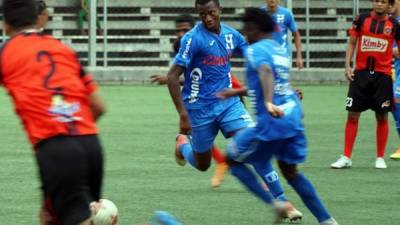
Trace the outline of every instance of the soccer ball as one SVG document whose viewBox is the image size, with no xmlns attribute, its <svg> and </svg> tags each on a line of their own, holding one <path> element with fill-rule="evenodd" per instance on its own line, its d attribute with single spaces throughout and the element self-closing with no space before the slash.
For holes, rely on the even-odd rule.
<svg viewBox="0 0 400 225">
<path fill-rule="evenodd" d="M 115 225 L 117 224 L 118 214 L 118 210 L 116 206 L 112 201 L 105 199 L 100 199 L 100 201 L 98 202 L 91 202 L 90 207 L 92 212 L 91 225 Z"/>
</svg>

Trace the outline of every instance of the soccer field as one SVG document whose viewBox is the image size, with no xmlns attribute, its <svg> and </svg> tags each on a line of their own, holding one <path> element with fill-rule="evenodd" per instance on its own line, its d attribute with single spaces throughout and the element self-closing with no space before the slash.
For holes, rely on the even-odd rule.
<svg viewBox="0 0 400 225">
<path fill-rule="evenodd" d="M 176 112 L 169 97 L 166 87 L 150 86 L 103 86 L 101 90 L 107 102 L 108 112 L 100 122 L 102 140 L 106 156 L 106 169 L 103 196 L 115 202 L 120 210 L 120 225 L 136 225 L 148 221 L 154 210 L 166 210 L 176 215 L 186 225 L 267 225 L 272 224 L 273 217 L 270 209 L 250 194 L 229 174 L 221 188 L 211 189 L 210 184 L 213 168 L 203 174 L 188 166 L 180 167 L 173 161 L 174 139 L 178 129 Z M 302 86 L 304 93 L 305 122 L 309 143 L 309 156 L 306 164 L 300 167 L 315 185 L 321 197 L 332 214 L 341 225 L 395 225 L 400 223 L 400 162 L 387 160 L 389 169 L 383 170 L 374 170 L 375 150 L 375 125 L 373 112 L 369 111 L 362 115 L 353 158 L 353 168 L 345 170 L 333 170 L 328 167 L 341 153 L 343 142 L 343 133 L 346 113 L 344 103 L 347 87 L 343 86 Z M 40 202 L 40 194 L 35 163 L 26 138 L 16 117 L 12 111 L 7 94 L 0 94 L 1 147 L 0 164 L 0 225 L 29 225 L 38 224 L 38 214 Z M 283 182 L 287 194 L 296 207 L 306 215 L 302 224 L 307 225 L 318 224 L 288 185 Z M 390 118 L 391 132 L 387 148 L 388 156 L 400 142 L 395 130 L 392 118 Z M 224 149 L 227 142 L 218 136 L 217 145 Z"/>
</svg>

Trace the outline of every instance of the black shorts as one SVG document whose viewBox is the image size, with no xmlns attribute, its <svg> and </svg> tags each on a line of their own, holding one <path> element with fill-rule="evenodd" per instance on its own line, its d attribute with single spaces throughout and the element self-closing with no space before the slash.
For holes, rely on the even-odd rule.
<svg viewBox="0 0 400 225">
<path fill-rule="evenodd" d="M 393 93 L 393 84 L 391 76 L 376 72 L 371 74 L 369 71 L 354 71 L 354 80 L 350 82 L 348 93 L 346 101 L 346 110 L 353 112 L 361 112 L 370 109 L 376 112 L 388 112 L 392 111 Z"/>
<path fill-rule="evenodd" d="M 59 136 L 46 139 L 35 146 L 37 159 L 42 186 L 45 208 L 50 213 L 54 213 L 58 220 L 63 225 L 75 225 L 89 218 L 91 214 L 89 207 L 90 202 L 99 200 L 101 191 L 103 172 L 103 162 L 102 149 L 99 141 L 96 135 L 88 135 L 86 136 Z"/>
</svg>

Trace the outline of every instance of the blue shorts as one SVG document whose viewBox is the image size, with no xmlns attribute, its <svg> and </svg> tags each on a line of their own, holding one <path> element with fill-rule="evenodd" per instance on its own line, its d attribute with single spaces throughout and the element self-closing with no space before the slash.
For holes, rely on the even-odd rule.
<svg viewBox="0 0 400 225">
<path fill-rule="evenodd" d="M 396 72 L 396 78 L 393 83 L 393 90 L 394 98 L 400 98 L 400 73 L 398 78 L 397 74 Z"/>
<path fill-rule="evenodd" d="M 203 153 L 211 150 L 215 138 L 220 130 L 226 138 L 230 136 L 231 133 L 247 127 L 253 122 L 250 116 L 240 101 L 232 99 L 219 101 L 198 109 L 189 109 L 188 112 L 192 126 L 192 142 L 193 150 L 198 153 Z"/>
<path fill-rule="evenodd" d="M 266 163 L 274 156 L 280 161 L 290 164 L 297 164 L 302 163 L 305 161 L 307 153 L 307 142 L 303 132 L 299 132 L 297 136 L 279 140 L 267 141 L 262 141 L 256 136 L 258 135 L 255 128 L 249 127 L 237 133 L 233 138 L 232 142 L 228 146 L 228 154 L 229 158 L 235 161 L 240 162 L 253 164 L 258 163 Z"/>
</svg>

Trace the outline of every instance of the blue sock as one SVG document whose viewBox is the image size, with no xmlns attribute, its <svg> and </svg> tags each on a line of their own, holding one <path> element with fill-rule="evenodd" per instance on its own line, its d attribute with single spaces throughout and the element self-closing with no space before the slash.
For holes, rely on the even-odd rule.
<svg viewBox="0 0 400 225">
<path fill-rule="evenodd" d="M 396 128 L 399 135 L 400 137 L 400 103 L 395 103 L 395 106 L 393 111 L 392 112 L 396 125 Z"/>
<path fill-rule="evenodd" d="M 284 191 L 280 183 L 278 175 L 275 170 L 274 170 L 270 161 L 268 161 L 268 163 L 264 165 L 260 166 L 261 165 L 255 165 L 255 168 L 257 172 L 262 178 L 263 180 L 267 185 L 270 192 L 276 200 L 284 201 L 288 201 L 287 197 L 285 196 Z"/>
<path fill-rule="evenodd" d="M 304 203 L 311 212 L 317 219 L 320 222 L 324 221 L 330 218 L 332 218 L 331 217 L 319 198 L 314 187 L 310 181 L 302 174 L 298 174 L 295 179 L 289 181 L 290 186 L 291 185 L 301 198 Z"/>
<path fill-rule="evenodd" d="M 255 196 L 259 198 L 263 201 L 268 204 L 271 204 L 273 199 L 269 192 L 265 191 L 261 185 L 258 181 L 254 173 L 247 167 L 243 164 L 233 164 L 235 165 L 230 165 L 230 169 L 232 174 L 240 180 L 250 192 L 252 192 Z"/>
<path fill-rule="evenodd" d="M 181 153 L 185 159 L 192 167 L 196 168 L 196 162 L 193 154 L 193 150 L 191 144 L 187 143 L 188 144 L 183 144 L 179 146 L 179 149 Z"/>
</svg>

